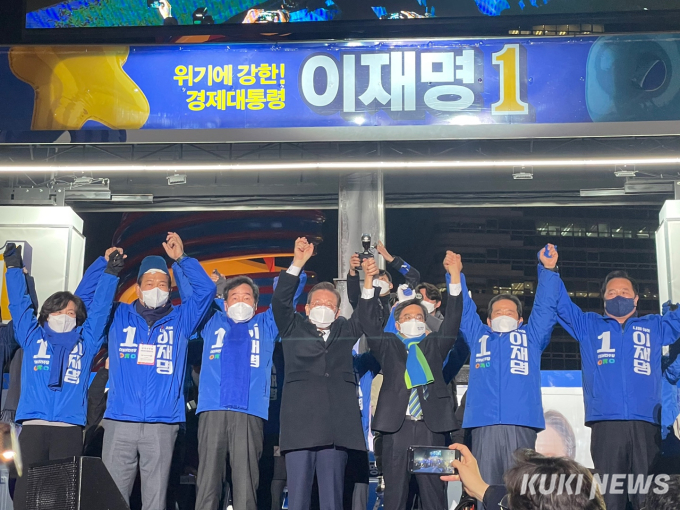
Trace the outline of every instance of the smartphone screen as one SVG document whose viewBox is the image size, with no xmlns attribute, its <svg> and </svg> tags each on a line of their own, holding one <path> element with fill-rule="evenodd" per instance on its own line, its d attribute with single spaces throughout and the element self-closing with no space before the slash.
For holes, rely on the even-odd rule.
<svg viewBox="0 0 680 510">
<path fill-rule="evenodd" d="M 452 460 L 460 460 L 460 452 L 457 450 L 450 450 L 444 447 L 420 446 L 411 446 L 408 451 L 409 471 L 413 474 L 425 474 L 448 475 L 457 473 L 452 464 Z"/>
</svg>

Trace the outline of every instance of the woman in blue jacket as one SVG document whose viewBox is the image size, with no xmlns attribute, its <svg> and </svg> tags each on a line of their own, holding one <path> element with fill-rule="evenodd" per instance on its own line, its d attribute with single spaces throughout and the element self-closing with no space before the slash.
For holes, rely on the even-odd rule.
<svg viewBox="0 0 680 510">
<path fill-rule="evenodd" d="M 22 389 L 16 419 L 23 426 L 19 441 L 25 466 L 55 459 L 79 456 L 82 450 L 82 432 L 86 416 L 87 388 L 92 360 L 102 345 L 118 282 L 117 276 L 123 265 L 123 250 L 116 250 L 110 255 L 105 272 L 99 278 L 93 300 L 87 311 L 81 299 L 67 291 L 57 292 L 46 300 L 36 318 L 22 269 L 21 251 L 12 243 L 8 243 L 3 256 L 7 267 L 6 281 L 16 340 L 24 350 L 21 385 Z M 18 479 L 14 496 L 14 509 L 21 510 L 27 506 L 26 478 L 26 473 Z"/>
</svg>

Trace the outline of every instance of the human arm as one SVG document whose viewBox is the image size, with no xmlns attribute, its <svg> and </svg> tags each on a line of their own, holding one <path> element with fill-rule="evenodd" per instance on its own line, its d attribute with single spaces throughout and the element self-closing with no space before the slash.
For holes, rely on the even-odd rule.
<svg viewBox="0 0 680 510">
<path fill-rule="evenodd" d="M 369 372 L 376 376 L 380 371 L 380 365 L 374 355 L 370 352 L 363 352 L 365 353 L 354 355 L 354 367 L 360 379 L 367 373 Z"/>
<path fill-rule="evenodd" d="M 463 308 L 460 326 L 460 333 L 468 347 L 475 342 L 481 337 L 484 326 L 482 321 L 477 312 L 476 306 L 473 300 L 470 296 L 466 283 L 465 275 L 461 273 L 461 294 L 463 302 Z"/>
<path fill-rule="evenodd" d="M 545 349 L 550 341 L 552 332 L 557 319 L 556 313 L 558 292 L 560 287 L 560 278 L 556 271 L 558 254 L 553 244 L 548 244 L 545 249 L 540 250 L 538 255 L 540 262 L 538 266 L 538 283 L 532 309 L 526 329 L 532 339 L 538 341 L 541 350 Z"/>
<path fill-rule="evenodd" d="M 40 329 L 29 293 L 24 273 L 22 268 L 21 247 L 16 247 L 15 243 L 8 243 L 5 250 L 4 259 L 7 265 L 6 280 L 7 291 L 9 300 L 9 307 L 15 334 L 15 339 L 22 348 L 28 347 L 31 343 L 40 339 L 41 335 Z"/>
<path fill-rule="evenodd" d="M 449 384 L 456 376 L 467 360 L 470 354 L 470 350 L 460 334 L 451 350 L 450 350 L 444 363 L 443 370 L 444 380 L 446 384 Z"/>
<path fill-rule="evenodd" d="M 680 337 L 680 310 L 677 306 L 673 305 L 667 308 L 661 319 L 662 345 L 672 345 L 672 352 L 680 343 L 676 343 Z M 674 362 L 666 369 L 674 371 L 677 364 L 678 375 L 680 378 L 680 363 L 679 365 L 677 357 Z"/>
<path fill-rule="evenodd" d="M 183 299 L 180 307 L 179 318 L 187 338 L 193 335 L 198 329 L 213 303 L 217 287 L 200 264 L 196 259 L 186 256 L 181 238 L 175 233 L 169 232 L 163 246 L 168 256 L 175 261 L 173 265 L 173 273 L 179 270 L 184 273 L 185 281 L 176 280 L 180 292 L 180 296 L 185 295 L 187 299 Z"/>
<path fill-rule="evenodd" d="M 87 312 L 87 318 L 83 326 L 83 330 L 82 334 L 84 343 L 89 349 L 98 350 L 101 346 L 104 340 L 106 328 L 108 324 L 114 299 L 118 284 L 118 275 L 123 266 L 124 256 L 121 249 L 117 249 L 111 253 L 105 269 L 103 273 L 99 275 L 98 282 L 93 296 Z"/>
<path fill-rule="evenodd" d="M 461 321 L 463 303 L 461 293 L 461 277 L 462 263 L 461 256 L 451 251 L 447 251 L 443 264 L 447 272 L 447 289 L 449 293 L 445 317 L 438 332 L 430 335 L 424 341 L 437 341 L 441 356 L 444 360 L 453 347 L 456 341 L 460 327 Z"/>
<path fill-rule="evenodd" d="M 281 272 L 274 290 L 271 307 L 275 323 L 281 337 L 285 338 L 293 328 L 295 321 L 295 307 L 294 302 L 295 294 L 300 282 L 300 274 L 304 266 L 314 253 L 314 246 L 308 242 L 306 238 L 301 237 L 296 239 L 294 249 L 294 256 L 293 261 L 288 270 Z"/>
<path fill-rule="evenodd" d="M 280 340 L 279 330 L 274 319 L 273 310 L 273 300 L 268 309 L 262 314 L 263 320 L 263 326 L 269 338 L 276 341 Z M 307 281 L 307 274 L 303 270 L 300 275 L 298 285 L 293 300 L 293 310 L 295 310 L 304 291 Z M 273 290 L 275 292 L 278 285 L 279 277 L 275 277 L 273 283 Z"/>
<path fill-rule="evenodd" d="M 0 325 L 0 371 L 4 368 L 7 363 L 12 357 L 14 353 L 19 347 L 18 343 L 16 342 L 13 324 L 11 320 L 9 323 Z"/>
<path fill-rule="evenodd" d="M 383 332 L 381 316 L 378 299 L 378 294 L 373 287 L 373 280 L 379 273 L 376 262 L 373 258 L 368 258 L 363 261 L 362 266 L 365 276 L 364 285 L 361 298 L 358 306 L 349 321 L 354 328 L 354 334 L 359 338 L 362 334 L 366 335 L 369 348 L 377 357 L 379 362 L 382 360 Z"/>
<path fill-rule="evenodd" d="M 381 254 L 390 267 L 402 274 L 410 288 L 415 289 L 420 282 L 421 277 L 419 271 L 406 262 L 399 256 L 392 256 L 387 250 L 382 241 L 378 241 L 376 247 L 377 251 Z"/>
<path fill-rule="evenodd" d="M 107 249 L 104 255 L 97 258 L 88 268 L 84 274 L 74 293 L 77 296 L 82 300 L 85 306 L 88 311 L 92 301 L 99 281 L 99 277 L 103 274 L 107 267 L 111 255 L 116 251 L 122 253 L 122 249 L 117 247 L 112 247 Z"/>
<path fill-rule="evenodd" d="M 580 342 L 586 340 L 588 335 L 587 316 L 578 306 L 573 303 L 561 278 L 557 285 L 557 318 L 560 325 L 576 340 Z"/>
<path fill-rule="evenodd" d="M 353 310 L 357 308 L 361 294 L 360 275 L 359 277 L 358 269 L 361 265 L 359 256 L 355 252 L 350 259 L 350 268 L 347 277 L 347 290 L 348 300 Z"/>
</svg>

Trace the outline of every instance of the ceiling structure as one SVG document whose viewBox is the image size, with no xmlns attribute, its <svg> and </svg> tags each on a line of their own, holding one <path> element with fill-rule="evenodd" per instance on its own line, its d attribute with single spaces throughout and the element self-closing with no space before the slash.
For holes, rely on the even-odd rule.
<svg viewBox="0 0 680 510">
<path fill-rule="evenodd" d="M 337 208 L 339 174 L 383 165 L 386 207 L 424 207 L 660 204 L 675 195 L 676 181 L 680 183 L 680 136 L 662 137 L 529 139 L 525 140 L 468 140 L 400 142 L 339 142 L 277 143 L 4 145 L 0 146 L 0 204 L 67 204 L 80 211 L 110 211 L 284 208 Z"/>
</svg>

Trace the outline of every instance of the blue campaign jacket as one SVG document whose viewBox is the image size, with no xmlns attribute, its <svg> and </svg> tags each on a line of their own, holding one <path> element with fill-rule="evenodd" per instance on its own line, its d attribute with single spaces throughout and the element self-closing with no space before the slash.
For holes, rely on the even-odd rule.
<svg viewBox="0 0 680 510">
<path fill-rule="evenodd" d="M 108 336 L 109 348 L 109 390 L 105 418 L 120 421 L 151 423 L 181 423 L 185 421 L 185 410 L 183 392 L 188 340 L 193 334 L 212 305 L 216 290 L 215 285 L 195 258 L 186 257 L 173 265 L 173 273 L 183 272 L 187 277 L 176 279 L 182 298 L 182 304 L 174 307 L 170 313 L 149 327 L 143 318 L 135 309 L 135 304 L 119 304 L 115 312 Z M 153 365 L 138 364 L 137 359 L 141 344 L 155 344 L 156 355 Z M 191 284 L 190 290 L 184 287 Z"/>
<path fill-rule="evenodd" d="M 557 273 L 538 265 L 538 285 L 529 321 L 510 333 L 496 333 L 479 318 L 474 301 L 469 296 L 465 278 L 461 274 L 462 292 L 464 300 L 460 331 L 471 352 L 469 384 L 463 427 L 468 428 L 495 425 L 515 425 L 541 429 L 545 428 L 542 403 L 540 365 L 542 353 L 549 343 L 556 320 L 555 308 L 560 279 Z"/>
<path fill-rule="evenodd" d="M 26 280 L 22 270 L 18 268 L 7 269 L 6 281 L 16 338 L 19 344 L 24 350 L 21 379 L 21 394 L 16 416 L 17 421 L 39 419 L 54 422 L 61 422 L 83 426 L 86 421 L 87 391 L 92 362 L 103 342 L 119 278 L 109 274 L 95 274 L 96 289 L 88 308 L 88 317 L 84 324 L 79 327 L 81 338 L 70 354 L 68 368 L 64 375 L 62 391 L 54 391 L 48 388 L 49 376 L 52 359 L 52 348 L 44 339 L 44 331 L 37 321 L 31 301 L 27 291 Z"/>
<path fill-rule="evenodd" d="M 659 424 L 661 412 L 661 368 L 662 346 L 673 344 L 680 335 L 680 310 L 673 311 L 663 316 L 654 314 L 641 317 L 630 317 L 622 327 L 615 319 L 592 312 L 585 313 L 572 302 L 565 287 L 561 283 L 557 310 L 559 322 L 571 336 L 580 343 L 586 424 L 598 421 L 621 420 L 639 420 Z"/>
<path fill-rule="evenodd" d="M 250 375 L 250 384 L 248 410 L 221 406 L 221 354 L 222 346 L 220 342 L 228 334 L 230 327 L 226 314 L 223 300 L 217 300 L 219 308 L 213 307 L 214 313 L 200 333 L 204 343 L 201 370 L 199 382 L 199 398 L 197 412 L 227 410 L 249 414 L 268 420 L 272 371 L 272 360 L 275 342 L 279 340 L 279 333 L 275 323 L 271 307 L 264 312 L 255 315 L 248 323 L 251 338 Z M 302 293 L 307 279 L 306 273 L 301 272 L 300 281 L 294 300 L 296 303 Z"/>
</svg>

